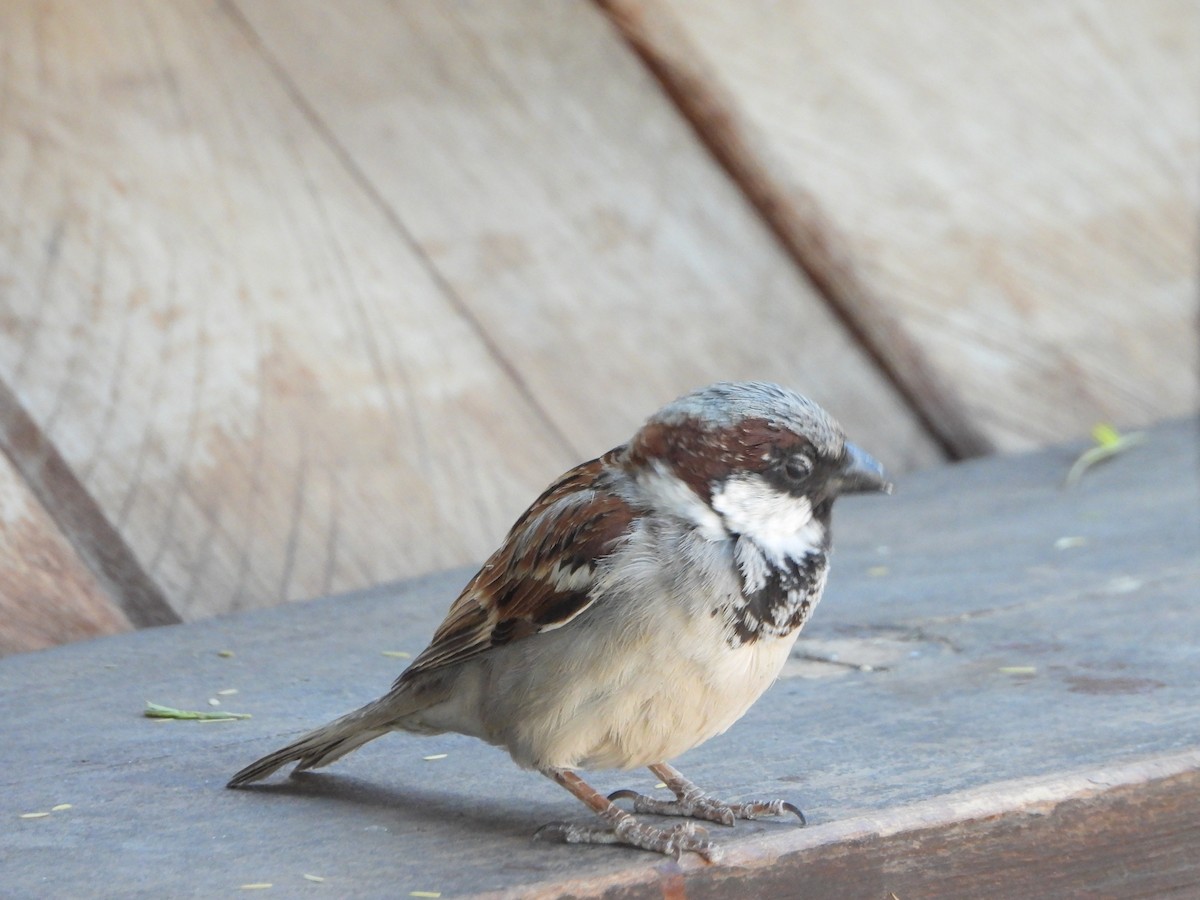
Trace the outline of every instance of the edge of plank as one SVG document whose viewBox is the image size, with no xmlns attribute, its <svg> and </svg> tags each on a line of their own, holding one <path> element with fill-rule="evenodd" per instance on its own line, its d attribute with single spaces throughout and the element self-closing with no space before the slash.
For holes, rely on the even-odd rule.
<svg viewBox="0 0 1200 900">
<path fill-rule="evenodd" d="M 1161 852 L 1151 852 L 1137 843 L 1140 836 L 1149 842 L 1178 825 L 1200 831 L 1200 748 L 1081 772 L 1006 781 L 865 816 L 798 829 L 727 845 L 722 863 L 714 866 L 692 856 L 596 878 L 525 885 L 518 890 L 481 894 L 485 898 L 618 897 L 699 897 L 736 890 L 744 895 L 833 896 L 886 896 L 889 890 L 901 897 L 1010 896 L 1077 896 L 1087 888 L 1101 889 L 1113 879 L 1127 887 L 1137 877 L 1158 878 L 1151 891 L 1169 889 L 1172 875 L 1184 870 L 1190 886 L 1200 885 L 1200 858 L 1192 859 L 1185 839 Z M 1107 842 L 1092 839 L 1108 834 Z"/>
</svg>

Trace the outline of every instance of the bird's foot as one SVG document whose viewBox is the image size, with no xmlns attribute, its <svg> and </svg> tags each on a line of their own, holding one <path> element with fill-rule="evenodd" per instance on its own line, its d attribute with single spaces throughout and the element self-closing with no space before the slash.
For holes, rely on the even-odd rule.
<svg viewBox="0 0 1200 900">
<path fill-rule="evenodd" d="M 610 825 L 584 825 L 569 823 L 551 823 L 541 827 L 534 835 L 535 839 L 557 837 L 568 843 L 621 844 L 672 856 L 678 861 L 684 852 L 695 852 L 710 862 L 719 862 L 721 855 L 721 847 L 701 836 L 707 832 L 691 821 L 668 828 L 658 827 L 646 824 L 627 814 L 623 814 Z"/>
<path fill-rule="evenodd" d="M 740 802 L 726 802 L 702 793 L 698 796 L 688 797 L 679 797 L 675 800 L 663 800 L 625 789 L 616 791 L 607 796 L 609 800 L 632 799 L 634 812 L 702 819 L 730 826 L 738 819 L 750 820 L 790 813 L 797 817 L 802 825 L 807 823 L 803 812 L 792 803 L 778 799 L 772 800 L 755 800 Z"/>
<path fill-rule="evenodd" d="M 664 764 L 649 767 L 677 797 L 673 801 L 658 799 L 628 789 L 615 791 L 606 798 L 611 802 L 620 799 L 632 799 L 634 813 L 646 813 L 703 819 L 730 826 L 738 819 L 749 820 L 788 813 L 795 815 L 803 826 L 807 823 L 803 812 L 792 803 L 781 800 L 754 800 L 739 802 L 726 802 L 710 796 L 671 766 Z"/>
</svg>

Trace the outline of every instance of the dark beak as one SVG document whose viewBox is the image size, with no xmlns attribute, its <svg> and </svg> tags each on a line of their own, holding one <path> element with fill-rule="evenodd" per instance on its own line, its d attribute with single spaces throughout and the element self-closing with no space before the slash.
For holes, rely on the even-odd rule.
<svg viewBox="0 0 1200 900">
<path fill-rule="evenodd" d="M 868 454 L 850 442 L 846 442 L 842 463 L 839 471 L 834 480 L 836 494 L 871 492 L 893 493 L 894 485 L 886 479 L 882 466 Z"/>
</svg>

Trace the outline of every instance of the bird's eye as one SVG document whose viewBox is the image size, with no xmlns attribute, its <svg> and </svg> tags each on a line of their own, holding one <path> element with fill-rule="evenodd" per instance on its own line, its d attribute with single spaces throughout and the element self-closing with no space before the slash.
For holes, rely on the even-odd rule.
<svg viewBox="0 0 1200 900">
<path fill-rule="evenodd" d="M 800 482 L 807 478 L 813 471 L 814 463 L 811 457 L 806 453 L 801 452 L 790 456 L 783 462 L 783 472 L 788 480 L 794 482 Z"/>
</svg>

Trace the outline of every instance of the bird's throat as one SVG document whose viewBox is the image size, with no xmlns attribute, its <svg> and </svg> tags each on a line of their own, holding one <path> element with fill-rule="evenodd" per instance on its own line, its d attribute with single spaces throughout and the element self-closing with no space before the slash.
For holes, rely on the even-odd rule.
<svg viewBox="0 0 1200 900">
<path fill-rule="evenodd" d="M 718 612 L 726 618 L 729 631 L 728 641 L 733 646 L 793 634 L 804 625 L 820 598 L 825 584 L 827 568 L 827 551 L 824 541 L 804 547 L 799 553 L 778 558 L 768 554 L 751 539 L 740 537 L 735 554 L 741 577 L 741 595 L 731 599 Z"/>
</svg>

